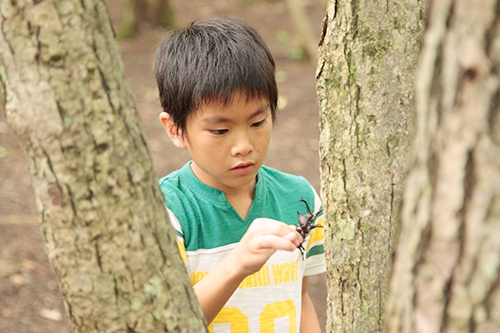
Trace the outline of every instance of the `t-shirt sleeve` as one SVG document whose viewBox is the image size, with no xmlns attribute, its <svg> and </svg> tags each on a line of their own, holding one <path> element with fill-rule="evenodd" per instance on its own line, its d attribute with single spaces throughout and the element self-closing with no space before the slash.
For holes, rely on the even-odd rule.
<svg viewBox="0 0 500 333">
<path fill-rule="evenodd" d="M 319 196 L 312 186 L 311 186 L 314 196 L 314 209 L 313 214 L 320 212 L 316 217 L 313 223 L 321 226 L 314 229 L 311 232 L 306 238 L 305 244 L 306 254 L 306 261 L 305 276 L 320 274 L 326 272 L 326 263 L 324 249 L 324 215 L 322 211 L 322 204 Z"/>
<path fill-rule="evenodd" d="M 167 208 L 168 213 L 170 221 L 175 230 L 176 234 L 176 240 L 180 255 L 185 264 L 187 264 L 187 259 L 184 241 L 184 235 L 179 221 L 172 211 L 171 210 Z"/>
</svg>

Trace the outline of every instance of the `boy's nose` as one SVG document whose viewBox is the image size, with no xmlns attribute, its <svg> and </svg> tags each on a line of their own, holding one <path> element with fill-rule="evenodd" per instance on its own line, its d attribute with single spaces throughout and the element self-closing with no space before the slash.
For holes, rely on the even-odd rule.
<svg viewBox="0 0 500 333">
<path fill-rule="evenodd" d="M 250 153 L 253 149 L 253 147 L 250 138 L 245 134 L 241 134 L 234 138 L 235 141 L 231 149 L 231 153 L 233 156 L 242 155 L 246 155 Z"/>
</svg>

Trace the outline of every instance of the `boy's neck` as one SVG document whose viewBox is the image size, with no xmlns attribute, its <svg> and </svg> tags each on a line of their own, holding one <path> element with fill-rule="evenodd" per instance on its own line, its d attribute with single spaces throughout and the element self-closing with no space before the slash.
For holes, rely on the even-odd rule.
<svg viewBox="0 0 500 333">
<path fill-rule="evenodd" d="M 253 201 L 255 194 L 255 190 L 258 180 L 258 176 L 256 176 L 253 182 L 244 187 L 240 188 L 235 188 L 230 191 L 224 191 L 226 199 L 240 216 L 241 218 L 245 220 L 247 216 Z"/>
<path fill-rule="evenodd" d="M 206 174 L 199 168 L 195 162 L 190 164 L 191 170 L 196 178 L 201 182 L 207 185 L 218 189 L 223 192 L 224 192 L 226 199 L 232 206 L 242 219 L 246 219 L 246 215 L 247 216 L 254 198 L 255 188 L 258 181 L 258 176 L 256 175 L 252 181 L 240 187 L 232 187 L 224 185 L 218 181 L 219 186 L 215 186 L 210 182 L 211 178 L 206 176 Z"/>
<path fill-rule="evenodd" d="M 246 191 L 232 194 L 226 194 L 226 199 L 232 206 L 242 219 L 246 219 L 252 203 L 254 195 L 255 186 L 251 192 Z"/>
</svg>

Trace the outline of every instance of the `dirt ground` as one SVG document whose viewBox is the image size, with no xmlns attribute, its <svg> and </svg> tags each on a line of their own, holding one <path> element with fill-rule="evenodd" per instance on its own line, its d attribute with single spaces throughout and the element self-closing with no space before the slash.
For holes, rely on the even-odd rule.
<svg viewBox="0 0 500 333">
<path fill-rule="evenodd" d="M 0 333 L 50 332 L 59 333 L 71 332 L 56 278 L 47 260 L 42 235 L 40 230 L 33 191 L 25 157 L 16 139 L 6 124 L 4 112 L 0 109 Z M 177 26 L 185 26 L 196 18 L 213 15 L 237 17 L 249 23 L 257 29 L 267 42 L 276 60 L 280 93 L 280 110 L 266 164 L 283 171 L 305 176 L 319 192 L 318 129 L 318 110 L 314 78 L 316 62 L 295 60 L 298 34 L 293 21 L 283 1 L 219 0 L 173 0 Z M 155 48 L 164 32 L 144 25 L 139 35 L 132 40 L 119 43 L 127 77 L 135 96 L 137 108 L 140 114 L 158 175 L 162 176 L 183 165 L 189 158 L 185 151 L 178 150 L 169 142 L 157 118 L 160 111 L 152 70 L 152 63 Z M 324 328 L 326 308 L 325 274 L 310 279 L 310 291 Z M 313 28 L 319 39 L 321 21 L 325 14 L 326 0 L 303 0 Z M 119 18 L 122 0 L 107 0 L 111 18 L 116 23 Z"/>
</svg>

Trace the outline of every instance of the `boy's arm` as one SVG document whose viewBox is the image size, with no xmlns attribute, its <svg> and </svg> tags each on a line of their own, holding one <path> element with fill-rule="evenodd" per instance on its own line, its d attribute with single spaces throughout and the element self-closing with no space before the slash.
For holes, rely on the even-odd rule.
<svg viewBox="0 0 500 333">
<path fill-rule="evenodd" d="M 210 324 L 223 307 L 242 281 L 248 276 L 258 271 L 276 250 L 294 251 L 302 242 L 302 237 L 290 226 L 284 223 L 278 221 L 265 218 L 261 218 L 253 221 L 248 230 L 234 249 L 207 275 L 200 281 L 193 286 L 196 295 L 204 313 L 207 323 Z"/>
<path fill-rule="evenodd" d="M 321 330 L 319 322 L 316 311 L 307 290 L 308 278 L 304 276 L 302 284 L 302 309 L 301 316 L 300 333 L 321 333 Z"/>
</svg>

